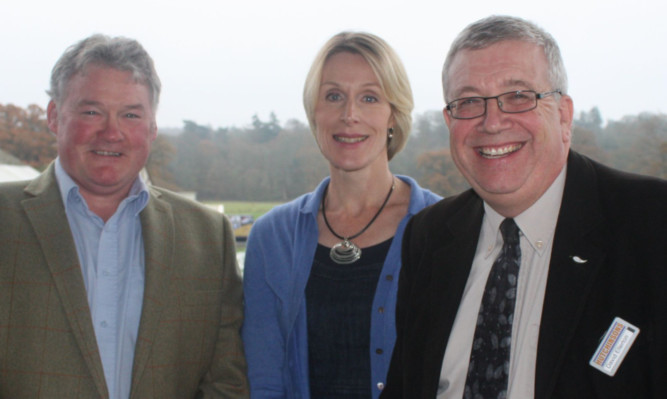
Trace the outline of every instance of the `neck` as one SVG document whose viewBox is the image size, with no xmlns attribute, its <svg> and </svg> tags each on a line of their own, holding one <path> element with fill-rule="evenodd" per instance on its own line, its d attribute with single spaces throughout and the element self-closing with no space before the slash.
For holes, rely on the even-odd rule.
<svg viewBox="0 0 667 399">
<path fill-rule="evenodd" d="M 394 182 L 394 176 L 387 167 L 383 170 L 375 173 L 366 170 L 351 172 L 332 171 L 330 181 L 327 192 L 326 204 L 327 210 L 335 211 L 344 210 L 345 213 L 350 214 L 363 213 L 366 208 L 371 207 L 377 208 L 381 205 L 385 198 L 389 189 Z"/>
</svg>

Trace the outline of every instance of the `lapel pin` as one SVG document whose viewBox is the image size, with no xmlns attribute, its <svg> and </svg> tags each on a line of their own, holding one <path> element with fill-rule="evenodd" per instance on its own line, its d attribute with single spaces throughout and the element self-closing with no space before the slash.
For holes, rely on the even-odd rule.
<svg viewBox="0 0 667 399">
<path fill-rule="evenodd" d="M 581 257 L 577 256 L 571 256 L 574 262 L 581 264 L 587 263 L 589 261 L 586 259 L 582 259 Z"/>
</svg>

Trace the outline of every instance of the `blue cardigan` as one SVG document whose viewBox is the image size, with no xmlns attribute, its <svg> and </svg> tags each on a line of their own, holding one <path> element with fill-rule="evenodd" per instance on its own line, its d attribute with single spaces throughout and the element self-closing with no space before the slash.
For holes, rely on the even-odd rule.
<svg viewBox="0 0 667 399">
<path fill-rule="evenodd" d="M 305 292 L 318 241 L 317 217 L 324 189 L 330 181 L 327 177 L 314 191 L 273 209 L 254 223 L 247 242 L 244 271 L 245 321 L 242 332 L 248 367 L 248 375 L 252 399 L 278 398 L 309 399 L 307 326 Z M 396 176 L 411 186 L 411 196 L 408 212 L 399 224 L 385 261 L 376 290 L 372 308 L 370 352 L 372 398 L 377 399 L 384 385 L 396 337 L 395 326 L 395 311 L 400 263 L 400 250 L 404 230 L 409 218 L 425 207 L 436 202 L 442 198 L 427 190 L 420 188 L 413 179 L 403 176 Z"/>
</svg>

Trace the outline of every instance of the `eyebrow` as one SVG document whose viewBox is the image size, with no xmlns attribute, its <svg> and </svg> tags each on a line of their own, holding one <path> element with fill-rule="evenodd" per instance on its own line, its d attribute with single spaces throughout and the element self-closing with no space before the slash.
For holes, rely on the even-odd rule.
<svg viewBox="0 0 667 399">
<path fill-rule="evenodd" d="M 534 87 L 527 82 L 523 80 L 519 79 L 512 79 L 505 83 L 505 85 L 510 86 L 520 86 L 526 88 L 526 89 Z"/>
<path fill-rule="evenodd" d="M 85 99 L 78 102 L 77 107 L 86 106 L 88 106 L 103 107 L 103 103 L 93 100 L 87 100 Z M 123 110 L 145 110 L 145 108 L 143 104 L 139 103 L 135 104 L 132 104 L 125 106 L 122 107 Z"/>
<path fill-rule="evenodd" d="M 331 81 L 323 81 L 320 85 L 320 87 L 327 85 L 336 86 L 336 87 L 341 86 L 339 83 Z M 370 83 L 365 83 L 360 86 L 365 87 L 374 87 L 381 88 L 381 85 L 378 83 L 372 82 L 368 82 Z"/>
<path fill-rule="evenodd" d="M 86 99 L 79 101 L 76 105 L 77 107 L 84 106 L 100 106 L 101 104 L 100 102 L 92 100 L 84 100 Z"/>
<path fill-rule="evenodd" d="M 532 85 L 529 85 L 525 80 L 517 79 L 510 79 L 503 82 L 501 86 L 506 87 L 518 86 L 521 87 L 517 90 L 526 90 L 532 88 Z M 478 97 L 482 96 L 478 94 L 476 95 L 464 95 L 460 93 L 472 92 L 475 93 L 479 93 L 479 88 L 469 85 L 461 88 L 455 93 L 459 93 L 452 97 L 455 99 L 459 98 L 474 97 Z"/>
<path fill-rule="evenodd" d="M 131 105 L 124 107 L 123 110 L 139 110 L 144 111 L 145 109 L 145 107 L 141 104 L 131 104 Z"/>
</svg>

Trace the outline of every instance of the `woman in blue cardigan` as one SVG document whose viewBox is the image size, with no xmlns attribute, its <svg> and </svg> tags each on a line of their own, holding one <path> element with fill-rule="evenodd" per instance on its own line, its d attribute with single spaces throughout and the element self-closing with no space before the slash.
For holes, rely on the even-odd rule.
<svg viewBox="0 0 667 399">
<path fill-rule="evenodd" d="M 330 175 L 314 191 L 276 208 L 257 220 L 252 229 L 247 244 L 244 271 L 245 318 L 243 336 L 248 365 L 252 398 L 346 398 L 378 398 L 384 384 L 395 340 L 395 309 L 402 235 L 408 219 L 423 208 L 438 201 L 440 197 L 420 187 L 409 177 L 392 175 L 388 161 L 405 146 L 411 128 L 412 94 L 404 67 L 395 52 L 381 39 L 371 34 L 343 32 L 330 39 L 316 56 L 305 83 L 304 104 L 311 129 L 322 153 L 330 164 Z"/>
</svg>

